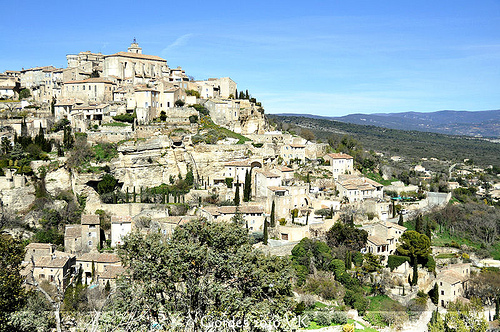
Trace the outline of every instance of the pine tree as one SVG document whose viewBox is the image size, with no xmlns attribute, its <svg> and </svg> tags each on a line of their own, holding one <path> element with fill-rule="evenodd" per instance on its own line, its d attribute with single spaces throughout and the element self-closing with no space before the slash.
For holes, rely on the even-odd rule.
<svg viewBox="0 0 500 332">
<path fill-rule="evenodd" d="M 236 183 L 235 193 L 234 202 L 236 206 L 239 206 L 240 204 L 240 199 L 239 186 L 239 182 Z"/>
<path fill-rule="evenodd" d="M 404 221 L 403 216 L 401 213 L 399 216 L 398 225 L 403 226 L 404 226 Z"/>
<path fill-rule="evenodd" d="M 274 228 L 276 226 L 275 223 L 275 203 L 273 200 L 271 210 L 270 222 L 270 226 Z"/>
<path fill-rule="evenodd" d="M 268 244 L 268 224 L 267 219 L 266 217 L 264 221 L 263 238 L 263 244 L 266 245 Z"/>
</svg>

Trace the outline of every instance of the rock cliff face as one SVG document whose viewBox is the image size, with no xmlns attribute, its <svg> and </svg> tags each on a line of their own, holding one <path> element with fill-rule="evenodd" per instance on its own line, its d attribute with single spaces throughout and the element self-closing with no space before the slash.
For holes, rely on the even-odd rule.
<svg viewBox="0 0 500 332">
<path fill-rule="evenodd" d="M 15 212 L 20 212 L 26 210 L 34 202 L 35 198 L 35 188 L 31 185 L 27 185 L 29 186 L 12 189 L 5 189 L 1 191 L 0 196 L 2 202 L 4 207 L 9 210 Z"/>
<path fill-rule="evenodd" d="M 57 196 L 61 191 L 71 191 L 72 187 L 71 186 L 71 176 L 69 172 L 66 168 L 61 167 L 56 170 L 52 172 L 48 172 L 45 178 L 46 188 L 47 192 L 53 196 Z"/>
</svg>

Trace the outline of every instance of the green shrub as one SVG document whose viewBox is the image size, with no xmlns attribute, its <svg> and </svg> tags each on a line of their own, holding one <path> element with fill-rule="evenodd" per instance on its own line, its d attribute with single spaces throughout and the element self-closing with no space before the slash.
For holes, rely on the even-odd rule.
<svg viewBox="0 0 500 332">
<path fill-rule="evenodd" d="M 405 256 L 389 255 L 387 265 L 390 269 L 392 271 L 398 267 L 406 262 L 410 262 L 410 258 Z"/>
<path fill-rule="evenodd" d="M 332 321 L 329 313 L 325 311 L 321 311 L 317 312 L 314 319 L 318 325 L 323 326 L 328 326 L 330 325 Z"/>
<path fill-rule="evenodd" d="M 126 113 L 124 114 L 120 114 L 113 117 L 114 120 L 117 121 L 124 122 L 133 123 L 135 118 L 137 117 L 132 114 Z"/>
<path fill-rule="evenodd" d="M 347 314 L 343 311 L 334 311 L 332 312 L 331 313 L 331 320 L 333 323 L 342 325 L 347 323 L 348 321 Z"/>
</svg>

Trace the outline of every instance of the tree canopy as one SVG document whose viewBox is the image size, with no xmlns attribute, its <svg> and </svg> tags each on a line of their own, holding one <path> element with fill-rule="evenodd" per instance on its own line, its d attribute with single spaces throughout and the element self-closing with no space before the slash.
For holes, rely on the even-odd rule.
<svg viewBox="0 0 500 332">
<path fill-rule="evenodd" d="M 430 240 L 425 234 L 421 234 L 415 231 L 407 230 L 400 238 L 400 244 L 397 249 L 397 250 L 401 255 L 410 257 L 410 261 L 412 266 L 416 264 L 418 258 L 426 258 L 431 252 L 430 244 Z"/>
<path fill-rule="evenodd" d="M 332 248 L 341 246 L 345 246 L 348 250 L 353 251 L 358 251 L 365 247 L 368 235 L 368 234 L 365 230 L 357 229 L 351 225 L 347 225 L 337 222 L 331 228 L 327 233 L 327 244 Z"/>
<path fill-rule="evenodd" d="M 181 226 L 176 229 L 171 239 L 167 239 L 160 234 L 143 235 L 138 233 L 133 233 L 126 238 L 120 253 L 124 265 L 128 267 L 130 278 L 125 280 L 118 294 L 116 309 L 142 317 L 146 325 L 152 322 L 170 324 L 181 319 L 184 326 L 189 325 L 195 330 L 200 330 L 203 318 L 207 321 L 229 317 L 241 321 L 251 322 L 264 317 L 282 317 L 293 308 L 288 298 L 291 294 L 291 266 L 287 259 L 265 255 L 251 248 L 247 230 L 235 223 L 214 223 L 198 220 Z"/>
</svg>

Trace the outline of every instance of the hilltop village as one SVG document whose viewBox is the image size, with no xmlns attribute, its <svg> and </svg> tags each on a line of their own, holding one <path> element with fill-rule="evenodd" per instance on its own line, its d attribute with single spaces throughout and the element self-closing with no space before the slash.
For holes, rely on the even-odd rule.
<svg viewBox="0 0 500 332">
<path fill-rule="evenodd" d="M 296 268 L 297 286 L 310 285 L 305 294 L 296 294 L 296 301 L 309 309 L 319 303 L 344 305 L 354 325 L 392 326 L 406 323 L 399 314 L 388 317 L 364 315 L 370 311 L 369 302 L 357 296 L 344 273 L 371 287 L 377 284 L 380 294 L 398 308 L 418 302 L 424 325 L 431 319 L 423 311 L 444 310 L 457 299 L 464 298 L 471 273 L 488 264 L 460 245 L 430 245 L 439 227 L 418 225 L 422 214 L 443 209 L 452 199 L 452 191 L 461 188 L 466 195 L 469 186 L 475 186 L 497 200 L 500 186 L 494 181 L 485 186 L 480 177 L 488 172 L 467 162 L 450 168 L 447 182 L 431 184 L 433 173 L 420 164 L 411 167 L 419 183 L 395 178 L 380 168 L 369 173 L 356 166 L 356 156 L 316 140 L 304 130 L 300 135 L 280 129 L 265 116 L 263 105 L 246 90 L 239 90 L 236 82 L 228 77 L 194 80 L 181 67 L 170 68 L 166 60 L 158 56 L 144 54 L 135 39 L 127 51 L 106 55 L 86 51 L 67 55 L 67 68 L 39 67 L 0 73 L 0 120 L 2 159 L 0 179 L 2 231 L 27 242 L 21 272 L 27 284 L 35 288 L 46 285 L 65 290 L 78 276 L 80 283 L 103 290 L 115 289 L 117 279 L 128 271 L 117 251 L 131 233 L 172 235 L 178 227 L 200 219 L 215 223 L 238 223 L 248 231 L 254 247 L 270 255 L 291 256 Z M 324 239 L 334 248 L 323 253 L 336 261 L 328 288 L 331 292 L 314 289 L 307 276 L 322 274 L 317 253 L 302 254 Z M 410 237 L 426 236 L 428 244 L 417 255 L 398 248 L 411 242 Z M 308 318 L 319 326 L 330 325 L 335 319 L 319 311 Z M 402 158 L 389 155 L 388 162 L 397 163 Z M 348 318 L 336 318 L 345 325 Z"/>
</svg>

